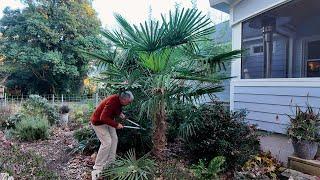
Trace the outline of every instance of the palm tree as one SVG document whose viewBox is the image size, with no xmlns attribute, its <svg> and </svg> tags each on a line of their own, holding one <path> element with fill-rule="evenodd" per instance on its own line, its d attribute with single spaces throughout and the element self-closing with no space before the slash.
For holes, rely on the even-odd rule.
<svg viewBox="0 0 320 180">
<path fill-rule="evenodd" d="M 239 55 L 241 51 L 238 50 L 217 54 L 212 47 L 203 48 L 202 44 L 211 40 L 208 37 L 214 32 L 214 27 L 209 19 L 196 9 L 177 9 L 173 12 L 169 12 L 168 17 L 162 15 L 162 21 L 150 21 L 136 25 L 132 25 L 120 15 L 114 15 L 121 29 L 112 31 L 106 30 L 102 31 L 102 35 L 112 42 L 117 49 L 107 57 L 103 57 L 97 54 L 87 53 L 100 61 L 105 70 L 100 80 L 108 84 L 119 85 L 125 80 L 129 81 L 128 86 L 140 87 L 140 113 L 147 113 L 153 121 L 153 154 L 160 159 L 164 157 L 167 141 L 166 137 L 167 123 L 166 111 L 173 106 L 176 101 L 190 101 L 195 102 L 202 96 L 206 94 L 212 95 L 212 94 L 223 90 L 222 81 L 230 77 L 219 72 L 225 69 L 224 63 Z"/>
</svg>

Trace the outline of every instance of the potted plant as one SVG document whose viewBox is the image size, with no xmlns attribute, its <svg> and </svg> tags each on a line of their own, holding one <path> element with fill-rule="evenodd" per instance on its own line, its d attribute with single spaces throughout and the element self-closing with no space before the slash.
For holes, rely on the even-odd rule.
<svg viewBox="0 0 320 180">
<path fill-rule="evenodd" d="M 314 159 L 318 149 L 318 144 L 320 141 L 319 135 L 320 111 L 314 111 L 312 107 L 307 102 L 307 106 L 304 111 L 300 106 L 296 105 L 295 110 L 295 115 L 288 115 L 290 122 L 287 132 L 287 135 L 291 138 L 295 154 L 299 157 L 305 159 Z"/>
<path fill-rule="evenodd" d="M 66 126 L 68 123 L 68 121 L 70 109 L 67 105 L 62 105 L 59 110 L 60 115 L 60 119 L 61 123 L 62 124 Z"/>
</svg>

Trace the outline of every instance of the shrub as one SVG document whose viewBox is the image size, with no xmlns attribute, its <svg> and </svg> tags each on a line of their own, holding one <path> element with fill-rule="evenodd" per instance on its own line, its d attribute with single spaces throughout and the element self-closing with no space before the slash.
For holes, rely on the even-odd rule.
<svg viewBox="0 0 320 180">
<path fill-rule="evenodd" d="M 146 180 L 150 179 L 154 176 L 155 170 L 155 165 L 156 165 L 154 161 L 148 158 L 148 155 L 145 155 L 137 160 L 135 152 L 134 150 L 129 150 L 126 155 L 122 158 L 121 157 L 115 160 L 115 162 L 107 169 L 103 171 L 102 176 L 105 177 L 112 179 L 126 179 L 137 180 L 141 180 L 145 179 Z"/>
<path fill-rule="evenodd" d="M 53 105 L 49 103 L 46 99 L 38 95 L 30 95 L 29 97 L 22 105 L 21 113 L 26 115 L 33 116 L 41 116 L 45 115 L 51 125 L 55 123 L 55 122 L 59 120 L 59 115 L 57 111 Z"/>
<path fill-rule="evenodd" d="M 70 118 L 75 124 L 80 125 L 88 124 L 91 116 L 93 112 L 94 108 L 93 104 L 90 101 L 89 103 L 80 105 L 77 105 L 72 107 L 72 111 L 70 113 Z"/>
<path fill-rule="evenodd" d="M 147 130 L 127 129 L 126 129 L 116 132 L 118 133 L 119 143 L 118 148 L 119 152 L 124 152 L 122 153 L 129 151 L 130 149 L 134 149 L 136 150 L 136 154 L 139 158 L 151 150 L 152 144 L 151 138 L 152 130 L 152 121 L 144 114 L 143 114 L 139 116 L 139 110 L 138 105 L 137 107 L 138 102 L 135 102 L 129 106 L 125 107 L 125 112 L 124 113 L 128 118 L 129 119 L 135 121 Z M 133 125 L 125 121 L 122 123 L 125 125 Z"/>
<path fill-rule="evenodd" d="M 172 107 L 168 112 L 168 120 L 167 118 L 168 125 L 167 136 L 168 142 L 174 142 L 174 141 L 180 134 L 181 136 L 183 132 L 180 132 L 179 129 L 184 122 L 186 121 L 190 121 L 190 119 L 194 119 L 194 112 L 196 109 L 194 105 L 189 103 L 177 103 L 172 106 Z"/>
<path fill-rule="evenodd" d="M 23 140 L 24 141 L 29 141 L 41 139 L 47 139 L 49 135 L 48 128 L 49 130 L 49 125 L 47 120 L 45 118 L 37 116 L 34 117 L 28 116 L 24 118 L 21 121 L 16 124 L 16 127 L 14 131 L 14 135 L 19 139 Z"/>
<path fill-rule="evenodd" d="M 79 129 L 74 132 L 74 137 L 77 141 L 78 142 L 78 146 L 72 151 L 75 152 L 79 152 L 87 154 L 91 154 L 99 149 L 100 143 L 99 139 L 97 138 L 95 133 L 93 129 L 88 126 L 86 126 L 84 127 Z"/>
<path fill-rule="evenodd" d="M 15 128 L 16 124 L 20 122 L 24 117 L 25 119 L 25 115 L 21 113 L 17 112 L 19 113 L 16 113 L 10 116 L 5 122 L 5 124 L 3 124 L 4 127 L 9 128 Z"/>
<path fill-rule="evenodd" d="M 201 180 L 212 179 L 218 179 L 218 173 L 220 173 L 223 169 L 222 167 L 225 162 L 225 158 L 223 156 L 219 156 L 214 158 L 209 162 L 208 166 L 204 165 L 206 164 L 204 161 L 200 160 L 198 164 L 192 166 L 192 169 L 194 173 L 196 178 Z"/>
<path fill-rule="evenodd" d="M 277 179 L 278 175 L 285 170 L 281 165 L 276 159 L 272 157 L 270 152 L 266 153 L 259 153 L 261 154 L 255 156 L 245 163 L 240 172 L 236 172 L 235 174 L 235 178 L 238 179 Z"/>
<path fill-rule="evenodd" d="M 6 106 L 2 106 L 0 102 L 0 125 L 1 127 L 5 127 L 10 126 L 9 121 L 9 119 L 12 113 L 12 111 L 11 107 Z"/>
<path fill-rule="evenodd" d="M 217 156 L 225 156 L 227 168 L 236 168 L 242 166 L 252 155 L 256 155 L 259 150 L 259 142 L 257 134 L 254 127 L 248 126 L 244 119 L 246 116 L 245 112 L 241 111 L 230 113 L 221 103 L 217 103 L 214 105 L 203 105 L 195 109 L 193 114 L 193 118 L 188 120 L 181 125 L 180 128 L 181 133 L 184 138 L 186 151 L 190 154 L 191 162 L 195 162 L 201 159 L 205 159 L 210 160 Z"/>
<path fill-rule="evenodd" d="M 296 105 L 295 110 L 295 114 L 293 115 L 288 115 L 290 122 L 287 132 L 288 136 L 292 139 L 300 141 L 301 140 L 306 140 L 312 142 L 320 142 L 319 129 L 320 131 L 320 110 L 316 111 L 314 111 L 310 104 L 307 104 L 307 106 L 304 111 L 302 110 L 300 106 Z"/>
<path fill-rule="evenodd" d="M 70 112 L 70 108 L 66 105 L 62 105 L 59 109 L 59 113 L 64 114 L 65 114 Z"/>
</svg>

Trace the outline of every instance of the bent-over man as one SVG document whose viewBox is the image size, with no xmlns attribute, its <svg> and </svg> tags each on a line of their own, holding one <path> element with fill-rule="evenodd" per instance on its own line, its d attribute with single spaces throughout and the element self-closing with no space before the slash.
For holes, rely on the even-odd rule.
<svg viewBox="0 0 320 180">
<path fill-rule="evenodd" d="M 103 100 L 101 102 L 96 108 L 92 115 L 90 120 L 93 128 L 97 136 L 101 143 L 96 157 L 95 164 L 93 167 L 92 176 L 93 180 L 97 179 L 100 175 L 100 174 L 104 167 L 110 164 L 115 159 L 118 140 L 116 129 L 122 129 L 123 125 L 115 121 L 115 117 L 119 117 L 124 120 L 126 117 L 122 112 L 122 107 L 127 105 L 131 103 L 134 99 L 133 94 L 129 91 L 125 91 L 119 94 L 121 95 L 115 94 L 107 97 Z"/>
</svg>

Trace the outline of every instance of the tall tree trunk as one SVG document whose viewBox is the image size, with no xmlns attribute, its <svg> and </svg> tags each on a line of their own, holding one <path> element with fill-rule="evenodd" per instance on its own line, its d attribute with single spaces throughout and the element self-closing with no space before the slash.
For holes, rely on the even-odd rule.
<svg viewBox="0 0 320 180">
<path fill-rule="evenodd" d="M 155 115 L 154 129 L 153 136 L 153 148 L 152 152 L 159 160 L 163 159 L 165 155 L 165 151 L 167 143 L 166 134 L 167 127 L 166 116 L 166 110 L 165 112 L 166 107 L 165 100 L 163 99 L 161 99 L 157 105 Z"/>
</svg>

